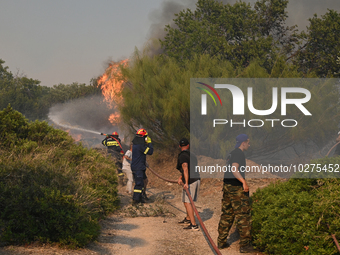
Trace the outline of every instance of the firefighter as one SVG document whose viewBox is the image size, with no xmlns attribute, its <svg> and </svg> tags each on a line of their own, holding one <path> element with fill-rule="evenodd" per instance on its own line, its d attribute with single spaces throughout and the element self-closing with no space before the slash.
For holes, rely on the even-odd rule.
<svg viewBox="0 0 340 255">
<path fill-rule="evenodd" d="M 144 203 L 144 199 L 146 198 L 145 189 L 146 189 L 145 184 L 147 183 L 146 170 L 146 155 L 153 155 L 153 146 L 151 142 L 151 139 L 144 128 L 138 130 L 135 137 L 132 142 L 133 144 L 133 152 L 132 156 L 131 169 L 134 177 L 135 183 L 133 197 L 133 204 Z"/>
<path fill-rule="evenodd" d="M 112 135 L 107 135 L 105 139 L 102 142 L 102 144 L 108 148 L 108 152 L 115 160 L 116 165 L 118 173 L 118 178 L 119 184 L 123 185 L 124 175 L 124 173 L 122 171 L 122 157 L 124 154 L 124 152 L 121 145 L 121 141 L 117 132 L 113 132 Z"/>
</svg>

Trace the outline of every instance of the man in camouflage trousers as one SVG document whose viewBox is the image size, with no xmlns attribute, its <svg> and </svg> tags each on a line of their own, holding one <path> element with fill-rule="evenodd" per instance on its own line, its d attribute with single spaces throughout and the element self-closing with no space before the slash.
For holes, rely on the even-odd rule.
<svg viewBox="0 0 340 255">
<path fill-rule="evenodd" d="M 246 161 L 244 152 L 249 148 L 249 137 L 245 134 L 237 135 L 235 149 L 230 154 L 227 159 L 228 169 L 225 174 L 224 179 L 222 206 L 222 212 L 218 228 L 219 237 L 217 241 L 219 250 L 220 249 L 228 248 L 230 246 L 227 242 L 227 238 L 234 221 L 234 219 L 240 235 L 240 252 L 243 253 L 255 252 L 255 251 L 251 243 L 251 210 L 249 198 L 249 188 L 245 179 L 245 173 Z"/>
</svg>

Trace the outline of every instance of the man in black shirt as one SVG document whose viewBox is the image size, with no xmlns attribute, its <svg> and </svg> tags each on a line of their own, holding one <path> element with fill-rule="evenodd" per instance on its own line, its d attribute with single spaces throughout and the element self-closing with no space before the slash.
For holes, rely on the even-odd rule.
<svg viewBox="0 0 340 255">
<path fill-rule="evenodd" d="M 194 212 L 192 207 L 188 196 L 184 188 L 188 188 L 190 194 L 194 202 L 197 201 L 200 184 L 200 178 L 190 178 L 190 169 L 194 169 L 197 164 L 197 159 L 195 155 L 189 151 L 189 142 L 186 138 L 180 139 L 179 147 L 181 148 L 181 152 L 178 156 L 177 166 L 176 168 L 181 172 L 181 176 L 178 179 L 178 184 L 183 186 L 182 201 L 186 209 L 187 215 L 182 221 L 178 222 L 180 224 L 188 224 L 188 226 L 183 229 L 188 229 L 199 230 L 198 226 L 195 221 Z"/>
<path fill-rule="evenodd" d="M 251 212 L 249 197 L 249 187 L 245 179 L 245 173 L 246 161 L 244 152 L 249 148 L 249 137 L 245 134 L 241 134 L 236 137 L 236 144 L 235 148 L 228 157 L 228 165 L 230 165 L 229 171 L 225 173 L 223 189 L 222 212 L 218 228 L 219 235 L 218 238 L 218 247 L 221 249 L 229 247 L 227 239 L 230 229 L 235 219 L 236 226 L 240 235 L 240 253 L 249 252 L 254 252 L 251 242 L 251 219 L 250 210 Z"/>
</svg>

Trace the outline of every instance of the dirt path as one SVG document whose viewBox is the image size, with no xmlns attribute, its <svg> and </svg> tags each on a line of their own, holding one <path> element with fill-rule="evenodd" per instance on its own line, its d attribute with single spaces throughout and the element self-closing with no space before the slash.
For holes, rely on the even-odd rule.
<svg viewBox="0 0 340 255">
<path fill-rule="evenodd" d="M 110 252 L 104 254 L 144 254 L 148 255 L 157 254 L 201 254 L 202 247 L 196 244 L 198 238 L 202 238 L 202 233 L 199 231 L 183 230 L 183 226 L 176 224 L 180 218 L 176 217 L 176 213 L 184 216 L 184 212 L 175 201 L 179 199 L 175 194 L 149 187 L 148 191 L 150 199 L 148 203 L 136 208 L 130 205 L 130 199 L 124 195 L 122 197 L 123 207 L 119 214 L 113 215 L 103 223 L 103 230 L 98 242 Z M 204 248 L 205 254 L 211 253 L 207 244 Z M 141 217 L 130 217 L 137 215 L 145 215 Z M 159 215 L 158 217 L 146 216 L 148 215 Z M 187 237 L 191 238 L 191 241 L 187 242 Z M 114 222 L 111 226 L 107 222 Z"/>
<path fill-rule="evenodd" d="M 125 187 L 119 187 L 119 192 L 121 200 L 121 209 L 106 219 L 101 222 L 102 230 L 100 236 L 97 241 L 91 244 L 87 248 L 76 250 L 67 250 L 52 246 L 39 246 L 35 245 L 25 246 L 9 246 L 0 248 L 0 254 L 8 255 L 41 254 L 47 255 L 58 254 L 74 255 L 78 254 L 85 255 L 91 254 L 98 255 L 126 255 L 141 254 L 145 255 L 162 254 L 214 254 L 213 249 L 209 245 L 203 231 L 184 230 L 182 225 L 176 223 L 185 217 L 185 210 L 181 198 L 181 187 L 175 184 L 167 183 L 148 173 L 150 183 L 147 190 L 150 200 L 142 206 L 136 207 L 131 205 L 131 198 L 125 191 Z M 222 193 L 222 181 L 215 179 L 203 179 L 201 186 L 199 200 L 196 205 L 200 215 L 212 239 L 216 243 L 218 233 L 217 228 L 220 216 L 221 201 Z M 227 249 L 221 250 L 221 254 L 235 255 L 239 254 L 239 237 L 237 232 L 233 226 L 230 234 L 229 243 L 231 243 L 231 247 Z M 263 179 L 259 180 L 249 180 L 250 188 L 252 193 L 258 188 L 268 185 L 272 180 Z M 173 171 L 172 164 L 162 167 L 162 174 L 171 179 L 176 179 L 178 173 Z M 160 162 L 155 162 L 158 166 Z"/>
</svg>

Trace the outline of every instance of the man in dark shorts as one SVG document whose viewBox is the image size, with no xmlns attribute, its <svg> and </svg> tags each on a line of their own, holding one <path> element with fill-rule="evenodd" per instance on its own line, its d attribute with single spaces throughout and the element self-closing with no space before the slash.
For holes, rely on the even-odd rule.
<svg viewBox="0 0 340 255">
<path fill-rule="evenodd" d="M 183 228 L 186 229 L 199 230 L 199 228 L 195 221 L 194 212 L 188 196 L 184 188 L 188 188 L 190 195 L 195 203 L 198 197 L 199 190 L 200 184 L 200 178 L 195 176 L 197 178 L 190 178 L 190 169 L 195 167 L 197 164 L 197 159 L 195 155 L 189 151 L 189 142 L 186 138 L 180 139 L 179 146 L 182 152 L 178 155 L 177 168 L 181 173 L 181 175 L 178 179 L 178 184 L 183 185 L 182 200 L 186 209 L 187 215 L 182 221 L 178 222 L 180 224 L 187 224 L 189 225 Z"/>
<path fill-rule="evenodd" d="M 251 243 L 251 210 L 249 198 L 249 188 L 245 178 L 245 173 L 246 161 L 244 152 L 249 148 L 249 137 L 245 134 L 241 134 L 236 137 L 236 145 L 234 150 L 230 154 L 227 159 L 228 169 L 225 174 L 224 179 L 222 206 L 222 212 L 218 228 L 219 235 L 217 240 L 219 250 L 231 246 L 227 243 L 227 239 L 231 226 L 233 225 L 234 219 L 240 235 L 240 253 L 255 252 L 255 251 Z"/>
</svg>

